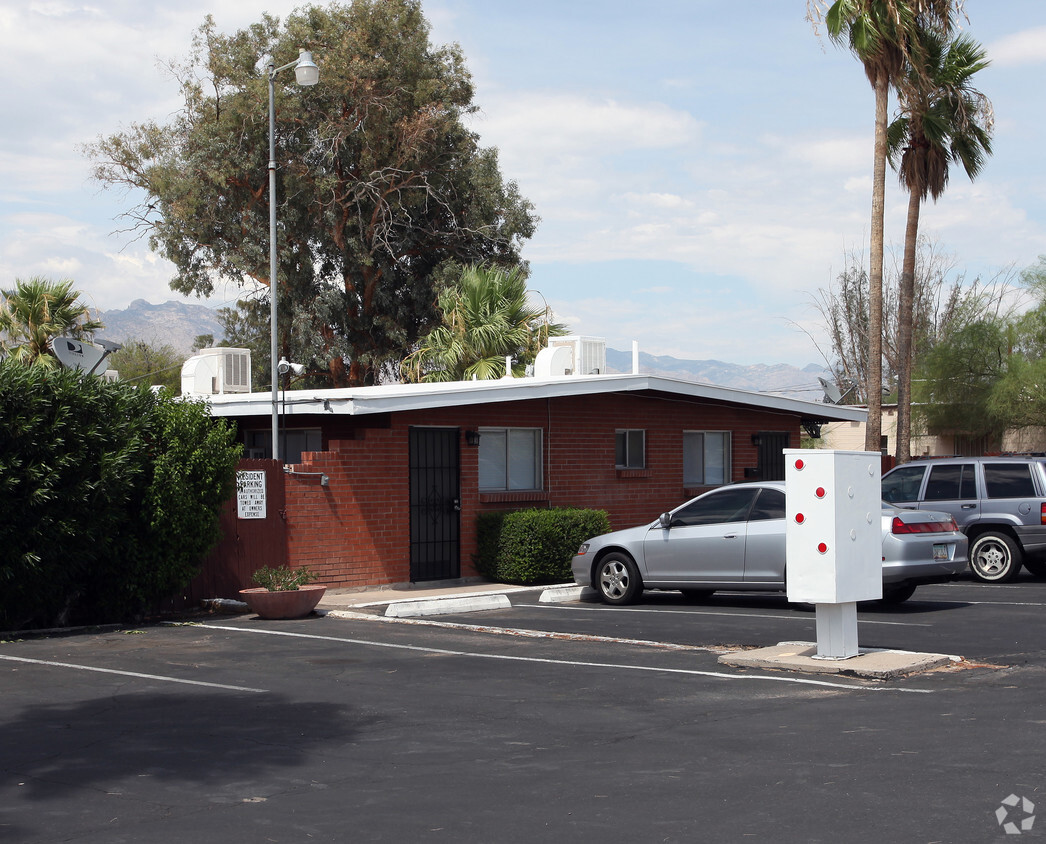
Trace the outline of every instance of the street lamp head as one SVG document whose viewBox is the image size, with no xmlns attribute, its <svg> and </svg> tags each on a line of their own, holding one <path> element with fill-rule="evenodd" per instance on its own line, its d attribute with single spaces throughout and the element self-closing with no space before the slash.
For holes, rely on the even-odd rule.
<svg viewBox="0 0 1046 844">
<path fill-rule="evenodd" d="M 295 66 L 295 73 L 297 83 L 302 86 L 311 86 L 317 84 L 319 80 L 319 67 L 314 63 L 311 52 L 301 49 L 298 60 Z"/>
</svg>

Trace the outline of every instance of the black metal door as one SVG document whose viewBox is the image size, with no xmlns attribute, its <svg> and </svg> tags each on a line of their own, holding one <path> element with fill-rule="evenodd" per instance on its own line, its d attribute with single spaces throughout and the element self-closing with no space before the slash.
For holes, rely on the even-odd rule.
<svg viewBox="0 0 1046 844">
<path fill-rule="evenodd" d="M 785 479 L 785 464 L 783 449 L 788 448 L 790 441 L 790 432 L 760 432 L 756 437 L 758 452 L 758 479 L 764 481 Z"/>
<path fill-rule="evenodd" d="M 409 437 L 410 459 L 410 578 L 412 582 L 456 578 L 460 576 L 460 506 L 459 433 L 457 429 L 411 428 Z"/>
</svg>

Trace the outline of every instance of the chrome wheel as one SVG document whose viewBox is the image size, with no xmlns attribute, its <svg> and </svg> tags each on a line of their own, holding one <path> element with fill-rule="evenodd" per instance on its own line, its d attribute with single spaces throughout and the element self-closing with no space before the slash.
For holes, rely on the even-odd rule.
<svg viewBox="0 0 1046 844">
<path fill-rule="evenodd" d="M 623 604 L 631 602 L 641 590 L 641 583 L 635 564 L 626 554 L 612 553 L 599 562 L 597 569 L 596 586 L 603 601 L 609 604 Z"/>
<path fill-rule="evenodd" d="M 1004 533 L 986 532 L 976 537 L 970 545 L 970 566 L 975 577 L 984 582 L 1008 582 L 1016 577 L 1021 567 L 1021 552 L 1014 540 Z"/>
</svg>

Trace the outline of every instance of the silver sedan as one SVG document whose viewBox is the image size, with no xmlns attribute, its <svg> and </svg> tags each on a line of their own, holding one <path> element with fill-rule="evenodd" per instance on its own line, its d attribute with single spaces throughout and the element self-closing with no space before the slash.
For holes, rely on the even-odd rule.
<svg viewBox="0 0 1046 844">
<path fill-rule="evenodd" d="M 644 589 L 673 589 L 698 598 L 719 590 L 742 591 L 786 591 L 785 485 L 782 481 L 730 485 L 708 492 L 663 515 L 652 523 L 602 535 L 584 542 L 572 562 L 572 573 L 577 584 L 595 587 L 604 603 L 623 604 L 636 600 Z M 920 584 L 949 581 L 967 568 L 968 540 L 948 513 L 906 510 L 882 505 L 883 601 L 905 602 Z"/>
</svg>

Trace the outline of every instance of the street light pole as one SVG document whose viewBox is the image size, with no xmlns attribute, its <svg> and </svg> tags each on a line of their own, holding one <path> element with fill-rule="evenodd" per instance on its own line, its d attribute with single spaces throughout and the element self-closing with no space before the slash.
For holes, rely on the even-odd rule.
<svg viewBox="0 0 1046 844">
<path fill-rule="evenodd" d="M 280 460 L 278 422 L 278 337 L 277 318 L 278 314 L 276 185 L 274 92 L 276 75 L 284 70 L 294 67 L 297 84 L 304 86 L 316 85 L 319 78 L 319 70 L 313 61 L 311 52 L 302 49 L 297 60 L 279 67 L 275 66 L 274 60 L 270 57 L 267 64 L 268 78 L 269 156 L 268 171 L 269 175 L 270 299 L 270 342 L 272 455 L 274 459 Z"/>
</svg>

